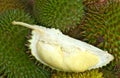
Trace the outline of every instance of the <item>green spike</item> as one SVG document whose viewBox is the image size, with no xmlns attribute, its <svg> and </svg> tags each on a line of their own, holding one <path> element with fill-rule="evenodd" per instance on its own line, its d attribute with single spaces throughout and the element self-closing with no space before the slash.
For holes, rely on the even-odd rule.
<svg viewBox="0 0 120 78">
<path fill-rule="evenodd" d="M 78 25 L 80 21 L 82 16 L 83 16 L 83 0 L 70 0 L 72 1 L 64 0 L 60 1 L 62 0 L 35 0 L 34 2 L 34 6 L 33 10 L 35 18 L 36 18 L 37 22 L 44 26 L 48 27 L 52 27 L 57 28 L 63 31 L 66 31 L 70 29 L 71 28 L 73 28 Z"/>
<path fill-rule="evenodd" d="M 3 75 L 0 77 L 13 78 L 47 78 L 49 77 L 49 73 L 39 67 L 35 65 L 33 61 L 31 61 L 26 53 L 25 53 L 27 49 L 26 48 L 25 46 L 26 40 L 25 36 L 28 35 L 29 31 L 29 29 L 23 27 L 12 25 L 12 21 L 16 20 L 17 21 L 21 21 L 33 24 L 34 22 L 34 21 L 29 14 L 28 14 L 21 10 L 8 10 L 4 12 L 0 15 L 0 75 Z"/>
</svg>

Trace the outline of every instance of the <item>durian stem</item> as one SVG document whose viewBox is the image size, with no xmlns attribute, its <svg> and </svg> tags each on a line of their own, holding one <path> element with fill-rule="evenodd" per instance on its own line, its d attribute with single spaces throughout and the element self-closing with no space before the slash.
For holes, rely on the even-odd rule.
<svg viewBox="0 0 120 78">
<path fill-rule="evenodd" d="M 38 29 L 38 26 L 35 26 L 22 22 L 13 21 L 12 24 L 15 25 L 20 25 L 31 29 L 36 30 Z"/>
</svg>

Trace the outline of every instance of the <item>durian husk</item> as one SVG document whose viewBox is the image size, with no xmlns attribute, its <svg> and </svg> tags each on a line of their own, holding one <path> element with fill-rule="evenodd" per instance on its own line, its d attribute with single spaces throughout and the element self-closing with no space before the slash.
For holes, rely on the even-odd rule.
<svg viewBox="0 0 120 78">
<path fill-rule="evenodd" d="M 17 21 L 21 21 L 29 23 L 35 23 L 33 18 L 31 18 L 31 17 L 27 12 L 26 14 L 23 10 L 15 9 L 14 10 L 10 10 L 4 11 L 4 12 L 0 14 L 0 77 L 5 78 L 3 77 L 8 78 L 46 78 L 50 77 L 48 75 L 49 73 L 44 70 L 36 65 L 35 65 L 33 61 L 31 61 L 26 53 L 25 53 L 27 49 L 26 49 L 25 45 L 26 41 L 27 41 L 25 37 L 26 37 L 30 30 L 26 28 L 22 27 L 17 27 L 19 26 L 12 25 L 12 21 L 17 20 Z"/>
<path fill-rule="evenodd" d="M 115 58 L 114 61 L 107 66 L 103 68 L 103 72 L 105 71 L 109 71 L 110 73 L 114 73 L 113 74 L 112 78 L 116 78 L 115 77 L 119 78 L 118 75 L 119 77 L 120 67 L 120 49 L 119 47 L 120 43 L 119 39 L 120 41 L 120 21 L 119 23 L 120 19 L 120 4 L 119 0 L 107 0 L 103 3 L 96 3 L 92 5 L 86 6 L 85 13 L 86 11 L 85 18 L 84 16 L 83 20 L 80 25 L 73 30 L 72 30 L 68 33 L 67 34 L 71 35 L 73 37 L 84 41 L 94 45 L 104 50 L 106 50 L 113 55 L 114 55 Z M 108 78 L 109 74 L 109 73 L 105 72 L 107 73 L 104 73 L 104 77 L 107 78 Z"/>
<path fill-rule="evenodd" d="M 69 1 L 65 0 L 64 1 L 58 0 L 34 0 L 34 6 L 33 10 L 35 19 L 36 17 L 37 22 L 43 26 L 56 28 L 59 29 L 64 32 L 67 32 L 68 30 L 77 26 L 78 23 L 79 25 L 79 20 L 80 22 L 83 15 L 84 15 L 84 11 L 83 0 L 79 0 L 71 1 L 73 0 Z"/>
</svg>

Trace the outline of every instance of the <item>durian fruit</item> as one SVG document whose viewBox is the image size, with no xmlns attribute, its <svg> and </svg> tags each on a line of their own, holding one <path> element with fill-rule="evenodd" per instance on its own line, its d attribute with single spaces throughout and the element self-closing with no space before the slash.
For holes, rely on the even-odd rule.
<svg viewBox="0 0 120 78">
<path fill-rule="evenodd" d="M 34 5 L 33 9 L 34 15 L 36 19 L 39 24 L 47 27 L 51 27 L 60 29 L 60 30 L 65 32 L 66 31 L 78 25 L 81 20 L 81 18 L 84 14 L 84 12 L 83 8 L 84 8 L 83 4 L 83 0 L 68 0 L 70 1 L 66 0 L 34 0 Z"/>
<path fill-rule="evenodd" d="M 63 72 L 54 72 L 51 76 L 51 78 L 103 78 L 103 73 L 98 71 L 98 69 L 94 69 L 96 70 L 87 71 L 83 73 L 69 73 L 65 72 L 67 73 Z"/>
<path fill-rule="evenodd" d="M 28 6 L 28 0 L 0 0 L 0 13 L 5 11 L 9 9 L 22 9 L 27 10 L 28 8 L 27 4 Z"/>
<path fill-rule="evenodd" d="M 34 62 L 30 60 L 30 59 L 26 52 L 27 48 L 26 50 L 25 44 L 27 40 L 26 40 L 25 36 L 27 36 L 29 32 L 30 31 L 26 28 L 15 26 L 14 26 L 10 23 L 14 20 L 21 21 L 29 23 L 34 23 L 34 21 L 29 14 L 28 14 L 21 10 L 15 9 L 17 10 L 8 10 L 4 12 L 1 14 L 0 15 L 0 77 L 5 78 L 48 78 L 49 76 L 49 72 L 47 72 L 34 64 Z"/>
<path fill-rule="evenodd" d="M 31 25 L 23 22 L 19 22 L 13 21 L 12 24 L 17 25 L 21 25 L 32 29 L 32 39 L 29 40 L 30 44 L 29 48 L 31 49 L 31 54 L 39 61 L 45 65 L 51 67 L 49 68 L 55 69 L 59 71 L 72 72 L 84 72 L 84 71 L 93 69 L 98 68 L 104 66 L 109 63 L 109 62 L 113 60 L 113 56 L 111 55 L 106 51 L 104 51 L 91 45 L 86 43 L 63 34 L 62 33 L 62 32 L 57 29 L 52 28 L 48 28 L 41 26 L 35 25 Z"/>
<path fill-rule="evenodd" d="M 86 9 L 86 12 L 85 16 L 86 16 L 83 23 L 77 28 L 71 31 L 75 34 L 70 33 L 72 34 L 69 34 L 73 37 L 74 37 L 87 42 L 96 46 L 102 49 L 106 50 L 113 55 L 114 55 L 115 59 L 114 60 L 111 64 L 108 65 L 110 66 L 105 67 L 105 70 L 112 72 L 114 75 L 115 76 L 111 78 L 113 78 L 119 74 L 116 73 L 120 72 L 120 51 L 119 53 L 120 49 L 119 47 L 120 45 L 120 2 L 117 0 L 106 0 L 108 1 L 104 4 L 98 6 L 97 4 L 89 6 L 90 7 Z M 108 73 L 104 73 L 107 74 L 109 77 L 109 74 Z M 118 76 L 117 78 L 119 78 Z"/>
</svg>

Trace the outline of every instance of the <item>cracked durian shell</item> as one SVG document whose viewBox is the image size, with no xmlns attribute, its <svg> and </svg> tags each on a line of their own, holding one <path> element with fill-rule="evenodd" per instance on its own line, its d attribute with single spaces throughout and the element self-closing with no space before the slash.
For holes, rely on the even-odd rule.
<svg viewBox="0 0 120 78">
<path fill-rule="evenodd" d="M 104 51 L 95 47 L 91 45 L 86 43 L 79 40 L 77 40 L 66 35 L 62 34 L 62 32 L 57 29 L 51 28 L 52 29 L 36 25 L 30 25 L 22 22 L 18 22 L 14 21 L 12 23 L 16 25 L 21 25 L 32 29 L 32 39 L 29 40 L 31 44 L 30 45 L 29 47 L 31 50 L 32 55 L 39 61 L 44 64 L 54 69 L 62 71 L 71 72 L 81 72 L 92 69 L 98 68 L 104 66 L 109 63 L 109 62 L 113 60 L 113 56 L 106 51 Z"/>
</svg>

